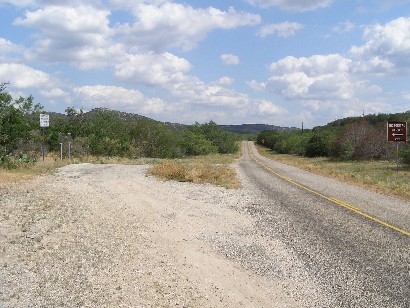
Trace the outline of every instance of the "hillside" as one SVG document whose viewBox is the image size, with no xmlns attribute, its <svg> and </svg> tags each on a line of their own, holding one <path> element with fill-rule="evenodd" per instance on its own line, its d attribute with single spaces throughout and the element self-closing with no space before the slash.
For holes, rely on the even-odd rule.
<svg viewBox="0 0 410 308">
<path fill-rule="evenodd" d="M 239 134 L 256 134 L 256 135 L 263 131 L 267 130 L 284 131 L 291 131 L 296 130 L 299 128 L 291 127 L 282 127 L 273 125 L 265 124 L 242 124 L 240 125 L 219 125 L 220 128 L 226 131 Z"/>
</svg>

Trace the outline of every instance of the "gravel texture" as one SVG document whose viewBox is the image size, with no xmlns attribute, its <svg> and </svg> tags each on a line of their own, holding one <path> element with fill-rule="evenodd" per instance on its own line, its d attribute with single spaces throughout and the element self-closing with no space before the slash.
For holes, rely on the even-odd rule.
<svg viewBox="0 0 410 308">
<path fill-rule="evenodd" d="M 62 167 L 57 175 L 40 177 L 34 180 L 0 186 L 0 307 L 231 307 L 311 307 L 321 296 L 295 256 L 288 252 L 281 242 L 263 238 L 253 228 L 256 220 L 246 213 L 246 208 L 254 202 L 254 196 L 245 188 L 232 190 L 206 185 L 159 181 L 145 175 L 147 166 L 133 166 L 80 164 Z"/>
</svg>

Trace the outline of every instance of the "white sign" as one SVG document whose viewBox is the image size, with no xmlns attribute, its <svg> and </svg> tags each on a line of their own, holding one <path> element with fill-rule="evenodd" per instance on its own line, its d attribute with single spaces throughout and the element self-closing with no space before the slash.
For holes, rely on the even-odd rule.
<svg viewBox="0 0 410 308">
<path fill-rule="evenodd" d="M 49 127 L 49 115 L 47 114 L 40 114 L 40 127 Z"/>
</svg>

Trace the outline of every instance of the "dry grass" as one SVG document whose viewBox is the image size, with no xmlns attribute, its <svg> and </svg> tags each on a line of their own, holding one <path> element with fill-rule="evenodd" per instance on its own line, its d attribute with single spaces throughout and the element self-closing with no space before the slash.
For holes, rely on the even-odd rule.
<svg viewBox="0 0 410 308">
<path fill-rule="evenodd" d="M 235 171 L 227 165 L 221 164 L 213 164 L 201 162 L 192 162 L 172 160 L 164 160 L 159 163 L 155 164 L 148 170 L 148 174 L 153 175 L 165 180 L 174 180 L 182 182 L 202 183 L 207 183 L 228 188 L 236 188 L 240 187 L 240 182 L 236 176 Z"/>
<path fill-rule="evenodd" d="M 326 158 L 309 158 L 290 155 L 277 154 L 266 148 L 258 146 L 258 150 L 260 154 L 268 158 L 273 159 L 282 163 L 295 166 L 305 170 L 336 179 L 345 182 L 366 188 L 373 191 L 407 200 L 410 200 L 410 166 L 401 166 L 397 172 L 395 162 L 379 161 L 360 161 L 340 162 L 332 161 Z"/>
<path fill-rule="evenodd" d="M 40 157 L 37 163 L 31 166 L 14 169 L 10 170 L 0 169 L 0 183 L 18 182 L 33 179 L 33 178 L 43 174 L 52 174 L 59 168 L 69 164 L 87 163 L 102 164 L 146 164 L 152 162 L 152 159 L 132 159 L 113 157 L 103 157 L 87 156 L 79 158 L 74 157 L 70 160 L 66 159 L 60 160 L 60 155 L 52 153 L 45 157 L 44 161 Z"/>
<path fill-rule="evenodd" d="M 30 167 L 11 170 L 6 170 L 0 169 L 0 183 L 15 182 L 27 180 L 31 179 L 42 174 L 49 174 L 55 172 L 56 169 L 68 164 L 83 163 L 106 164 L 153 164 L 148 172 L 165 180 L 174 180 L 184 182 L 203 183 L 207 183 L 228 188 L 236 188 L 240 186 L 240 181 L 237 179 L 235 171 L 228 166 L 240 157 L 240 152 L 236 155 L 224 155 L 214 154 L 205 156 L 201 156 L 179 160 L 140 159 L 132 159 L 112 157 L 99 157 L 89 156 L 85 157 L 60 160 L 59 154 L 51 154 L 46 157 L 44 162 L 40 159 L 36 164 Z"/>
</svg>

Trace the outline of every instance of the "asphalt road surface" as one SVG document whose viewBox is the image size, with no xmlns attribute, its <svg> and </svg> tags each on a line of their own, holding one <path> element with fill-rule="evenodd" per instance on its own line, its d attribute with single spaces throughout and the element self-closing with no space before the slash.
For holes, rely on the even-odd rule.
<svg viewBox="0 0 410 308">
<path fill-rule="evenodd" d="M 371 192 L 354 186 L 345 184 L 278 163 L 260 156 L 252 142 L 246 142 L 244 146 L 243 158 L 238 166 L 257 194 L 261 196 L 258 202 L 248 206 L 247 212 L 257 218 L 257 228 L 264 237 L 280 241 L 302 262 L 309 275 L 322 290 L 332 305 L 340 307 L 410 307 L 410 202 L 404 201 Z"/>
</svg>

